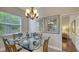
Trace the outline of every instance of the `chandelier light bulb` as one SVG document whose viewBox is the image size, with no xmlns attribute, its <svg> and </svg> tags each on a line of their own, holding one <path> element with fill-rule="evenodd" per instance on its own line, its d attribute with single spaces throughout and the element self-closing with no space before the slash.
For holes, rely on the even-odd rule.
<svg viewBox="0 0 79 59">
<path fill-rule="evenodd" d="M 25 16 L 28 16 L 27 12 L 25 12 Z"/>
<path fill-rule="evenodd" d="M 40 15 L 37 13 L 36 16 L 37 17 Z"/>
<path fill-rule="evenodd" d="M 28 9 L 26 9 L 26 13 L 30 14 L 30 10 Z"/>
<path fill-rule="evenodd" d="M 37 14 L 37 9 L 35 9 L 33 10 L 34 14 Z"/>
</svg>

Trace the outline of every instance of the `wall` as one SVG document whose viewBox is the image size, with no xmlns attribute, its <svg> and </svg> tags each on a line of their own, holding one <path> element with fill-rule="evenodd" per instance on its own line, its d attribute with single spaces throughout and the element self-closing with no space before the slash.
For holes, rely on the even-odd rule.
<svg viewBox="0 0 79 59">
<path fill-rule="evenodd" d="M 75 42 L 76 39 L 76 34 L 72 32 L 71 26 L 73 26 L 71 24 L 74 19 L 74 15 L 72 15 L 70 16 L 69 27 L 70 27 L 69 30 L 69 35 L 72 40 L 72 41 L 75 45 L 76 41 Z"/>
<path fill-rule="evenodd" d="M 74 15 L 75 21 L 76 19 L 76 29 L 75 40 L 74 38 L 75 42 L 75 45 L 78 51 L 79 51 L 79 14 L 75 14 L 77 15 Z"/>
<path fill-rule="evenodd" d="M 73 13 L 75 14 L 66 15 L 69 16 L 69 24 L 68 22 L 69 26 L 69 36 L 71 39 L 73 43 L 79 52 L 79 14 L 77 13 Z M 72 24 L 71 24 L 73 20 L 76 20 L 76 24 L 75 29 L 76 27 L 75 33 L 73 33 L 71 28 Z"/>
<path fill-rule="evenodd" d="M 22 19 L 22 32 L 24 32 L 24 33 L 27 32 L 27 28 L 29 28 L 27 27 L 27 23 L 28 22 L 24 14 L 24 11 L 20 9 L 15 7 L 0 7 L 0 11 L 3 11 L 3 12 L 8 12 L 8 13 L 11 13 L 11 14 L 18 15 L 18 16 L 21 16 Z M 4 46 L 3 46 L 4 45 L 3 42 L 0 36 L 0 50 L 2 50 Z M 8 36 L 8 38 L 12 38 L 11 35 Z M 2 49 L 1 49 L 2 48 Z"/>
<path fill-rule="evenodd" d="M 69 34 L 69 16 L 63 16 L 62 19 L 62 32 L 65 33 Z"/>
<path fill-rule="evenodd" d="M 76 13 L 79 13 L 79 8 L 74 8 L 75 7 L 71 8 L 70 6 L 69 8 L 67 7 L 66 9 L 65 7 L 54 7 L 53 9 L 52 7 L 49 8 L 48 6 L 47 8 L 43 8 L 44 12 L 43 13 L 44 13 L 44 15 L 46 17 L 46 16 L 60 15 L 60 21 L 61 23 L 60 23 L 60 34 L 50 34 L 51 38 L 50 42 L 49 43 L 50 48 L 55 48 L 55 49 L 62 50 L 62 26 L 63 24 L 62 24 L 62 21 L 63 19 L 61 18 L 66 15 L 76 14 Z M 48 35 L 47 36 L 49 36 L 49 34 L 47 33 Z M 74 35 L 73 36 L 74 36 Z M 46 37 L 46 36 L 45 37 Z"/>
</svg>

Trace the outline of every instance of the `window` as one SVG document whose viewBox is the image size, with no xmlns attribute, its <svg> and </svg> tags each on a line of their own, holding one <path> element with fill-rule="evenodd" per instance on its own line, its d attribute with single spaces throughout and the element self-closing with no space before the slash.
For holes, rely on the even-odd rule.
<svg viewBox="0 0 79 59">
<path fill-rule="evenodd" d="M 29 23 L 29 32 L 34 33 L 35 32 L 39 32 L 39 23 L 34 20 L 31 20 L 30 18 Z"/>
<path fill-rule="evenodd" d="M 45 31 L 44 30 L 44 18 L 40 18 L 36 21 L 38 22 L 38 26 L 36 27 L 38 27 L 38 31 L 41 32 Z"/>
<path fill-rule="evenodd" d="M 3 12 L 0 12 L 0 36 L 10 34 L 21 32 L 21 17 L 7 13 Z"/>
</svg>

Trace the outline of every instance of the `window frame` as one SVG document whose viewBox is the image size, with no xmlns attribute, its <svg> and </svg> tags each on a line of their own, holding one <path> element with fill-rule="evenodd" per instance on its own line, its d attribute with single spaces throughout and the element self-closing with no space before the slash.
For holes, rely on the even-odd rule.
<svg viewBox="0 0 79 59">
<path fill-rule="evenodd" d="M 20 17 L 20 25 L 20 31 L 18 32 L 7 34 L 0 35 L 1 36 L 6 36 L 14 34 L 17 34 L 22 32 L 22 16 L 18 15 L 17 15 L 13 13 L 2 11 L 0 11 L 1 12 L 3 12 L 9 14 Z M 10 25 L 8 24 L 12 25 L 13 25 L 13 24 L 7 23 L 2 23 L 5 24 Z M 14 24 L 15 25 L 19 25 L 19 24 Z M 1 22 L 0 21 L 0 23 L 1 23 Z"/>
</svg>

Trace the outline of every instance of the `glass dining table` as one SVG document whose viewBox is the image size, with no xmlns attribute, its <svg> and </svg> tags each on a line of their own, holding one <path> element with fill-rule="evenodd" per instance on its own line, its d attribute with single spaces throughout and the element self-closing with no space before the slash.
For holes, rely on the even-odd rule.
<svg viewBox="0 0 79 59">
<path fill-rule="evenodd" d="M 31 52 L 33 52 L 35 50 L 40 48 L 42 44 L 41 45 L 41 40 L 42 40 L 40 36 L 36 35 L 33 36 L 31 33 L 31 36 L 25 35 L 27 36 L 22 37 L 21 35 L 21 37 L 17 37 L 14 39 L 10 39 L 9 41 L 11 45 L 15 44 L 18 45 L 23 48 Z"/>
</svg>

